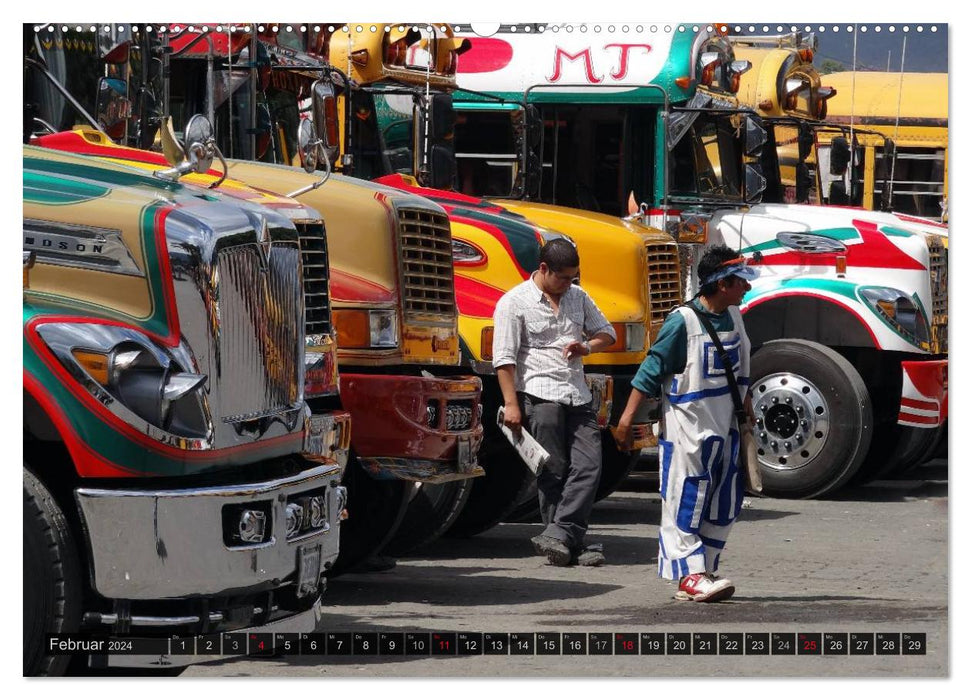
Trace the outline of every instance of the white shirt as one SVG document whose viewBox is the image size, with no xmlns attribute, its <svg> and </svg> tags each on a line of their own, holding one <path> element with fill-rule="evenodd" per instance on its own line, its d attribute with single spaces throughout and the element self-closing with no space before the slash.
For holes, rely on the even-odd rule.
<svg viewBox="0 0 971 700">
<path fill-rule="evenodd" d="M 542 399 L 576 406 L 590 402 L 592 397 L 584 378 L 582 357 L 578 355 L 568 360 L 563 358 L 563 348 L 572 341 L 582 341 L 604 332 L 616 340 L 614 329 L 586 292 L 578 286 L 572 284 L 559 299 L 559 314 L 555 313 L 544 293 L 531 278 L 505 293 L 497 304 L 494 315 L 493 366 L 516 365 L 516 390 L 525 392 Z"/>
</svg>

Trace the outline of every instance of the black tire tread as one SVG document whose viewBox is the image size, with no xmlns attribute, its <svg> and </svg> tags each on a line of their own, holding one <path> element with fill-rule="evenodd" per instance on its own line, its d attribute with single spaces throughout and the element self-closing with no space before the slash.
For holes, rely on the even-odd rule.
<svg viewBox="0 0 971 700">
<path fill-rule="evenodd" d="M 439 538 L 452 524 L 458 517 L 471 494 L 473 485 L 471 478 L 438 484 L 420 484 L 409 504 L 403 520 L 394 536 L 382 550 L 384 554 L 396 557 L 405 556 L 430 544 Z M 429 493 L 439 496 L 430 498 Z M 433 492 L 441 490 L 438 495 Z"/>
<path fill-rule="evenodd" d="M 395 534 L 405 515 L 414 485 L 413 482 L 395 480 L 383 481 L 372 479 L 360 465 L 352 452 L 342 481 L 348 490 L 348 503 L 349 519 L 341 523 L 340 549 L 337 561 L 327 573 L 328 578 L 337 576 L 354 568 L 382 550 Z"/>
<path fill-rule="evenodd" d="M 65 633 L 77 631 L 81 613 L 80 564 L 67 519 L 49 491 L 28 469 L 23 468 L 24 506 L 24 676 L 63 675 L 71 657 L 44 655 L 44 635 Z M 41 566 L 49 567 L 50 580 L 38 569 L 36 559 L 31 561 L 31 556 L 36 554 L 42 558 Z M 34 615 L 37 605 L 44 611 L 39 615 Z M 41 580 L 30 580 L 39 572 Z M 43 600 L 35 600 L 38 594 L 45 595 Z"/>
</svg>

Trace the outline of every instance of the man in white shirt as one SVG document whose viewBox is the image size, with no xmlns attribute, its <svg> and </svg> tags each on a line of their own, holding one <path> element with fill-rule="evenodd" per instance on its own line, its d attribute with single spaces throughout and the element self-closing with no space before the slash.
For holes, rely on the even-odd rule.
<svg viewBox="0 0 971 700">
<path fill-rule="evenodd" d="M 601 438 L 590 393 L 584 378 L 582 357 L 603 350 L 617 341 L 614 329 L 586 292 L 574 283 L 579 277 L 579 258 L 575 246 L 566 239 L 555 239 L 542 246 L 539 269 L 530 278 L 507 292 L 498 302 L 494 316 L 493 362 L 504 398 L 504 423 L 516 433 L 524 426 L 550 454 L 550 460 L 537 478 L 541 516 L 546 526 L 542 534 L 532 539 L 536 551 L 552 564 L 564 567 L 575 561 L 582 565 L 600 565 L 606 560 L 599 548 L 584 549 L 583 541 L 601 472 Z"/>
</svg>

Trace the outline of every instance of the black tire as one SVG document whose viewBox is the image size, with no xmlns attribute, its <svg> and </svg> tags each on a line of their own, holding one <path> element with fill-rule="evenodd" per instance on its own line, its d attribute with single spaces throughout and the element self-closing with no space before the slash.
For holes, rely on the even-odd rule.
<svg viewBox="0 0 971 700">
<path fill-rule="evenodd" d="M 602 471 L 595 498 L 598 502 L 615 491 L 633 470 L 639 459 L 639 452 L 624 453 L 619 450 L 611 433 L 607 430 L 602 432 L 601 438 L 602 446 Z"/>
<path fill-rule="evenodd" d="M 505 522 L 529 522 L 539 517 L 540 513 L 539 509 L 537 485 L 535 479 L 528 489 L 527 489 L 519 503 L 516 506 L 505 518 Z"/>
<path fill-rule="evenodd" d="M 867 455 L 852 482 L 858 484 L 892 477 L 903 474 L 932 459 L 943 430 L 939 427 L 930 429 L 902 426 L 896 423 L 890 423 L 877 426 Z"/>
<path fill-rule="evenodd" d="M 23 676 L 64 675 L 71 656 L 53 656 L 45 654 L 45 635 L 76 632 L 80 621 L 82 604 L 81 575 L 77 551 L 66 518 L 48 490 L 26 467 L 23 471 L 24 504 L 23 511 L 24 555 L 23 582 L 24 609 Z"/>
<path fill-rule="evenodd" d="M 463 479 L 439 484 L 422 483 L 417 485 L 397 532 L 383 549 L 382 553 L 395 557 L 400 557 L 426 546 L 440 537 L 452 524 L 459 515 L 471 494 L 474 479 Z"/>
<path fill-rule="evenodd" d="M 341 523 L 339 556 L 332 568 L 327 572 L 327 576 L 335 576 L 354 568 L 382 550 L 395 534 L 405 515 L 415 482 L 399 480 L 378 480 L 369 476 L 360 465 L 352 451 L 342 482 L 347 489 L 348 519 Z"/>
<path fill-rule="evenodd" d="M 890 476 L 898 476 L 907 474 L 935 458 L 940 442 L 946 438 L 946 431 L 944 426 L 930 429 L 907 428 L 909 434 L 902 444 L 901 456 L 897 466 Z"/>
<path fill-rule="evenodd" d="M 487 530 L 506 519 L 523 498 L 536 478 L 505 439 L 497 436 L 487 437 L 480 449 L 478 460 L 485 470 L 485 475 L 474 479 L 470 496 L 463 509 L 445 534 L 449 537 L 471 537 Z"/>
<path fill-rule="evenodd" d="M 764 495 L 781 498 L 814 498 L 833 492 L 853 477 L 868 452 L 873 432 L 872 406 L 865 384 L 853 365 L 832 349 L 814 342 L 797 339 L 766 342 L 752 357 L 751 382 L 753 405 L 758 420 L 756 438 L 759 449 Z"/>
<path fill-rule="evenodd" d="M 940 441 L 937 445 L 931 458 L 942 459 L 948 459 L 949 452 L 948 448 L 949 436 L 948 421 L 946 418 L 942 427 L 942 433 Z"/>
</svg>

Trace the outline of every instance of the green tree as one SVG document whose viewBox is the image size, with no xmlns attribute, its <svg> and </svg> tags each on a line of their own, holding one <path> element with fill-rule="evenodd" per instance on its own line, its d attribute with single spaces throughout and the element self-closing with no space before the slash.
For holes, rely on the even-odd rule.
<svg viewBox="0 0 971 700">
<path fill-rule="evenodd" d="M 841 72 L 845 70 L 845 68 L 841 62 L 831 59 L 824 59 L 821 63 L 818 69 L 819 74 L 823 75 L 836 72 Z"/>
</svg>

